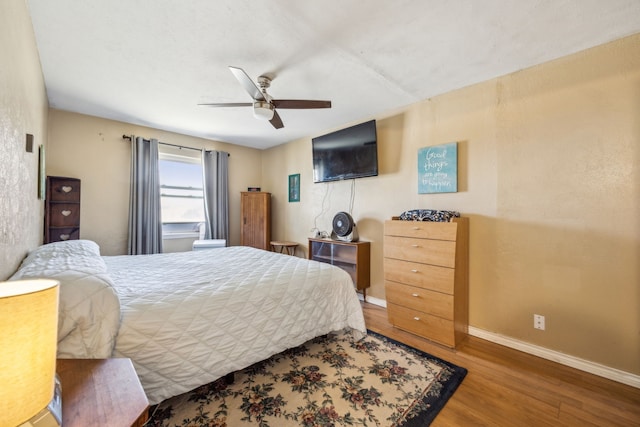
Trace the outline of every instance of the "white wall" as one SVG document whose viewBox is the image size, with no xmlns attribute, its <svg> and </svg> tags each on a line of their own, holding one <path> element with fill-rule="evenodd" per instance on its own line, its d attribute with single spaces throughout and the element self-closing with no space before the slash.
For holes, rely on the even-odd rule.
<svg viewBox="0 0 640 427">
<path fill-rule="evenodd" d="M 2 1 L 0 5 L 0 67 L 0 280 L 8 277 L 15 271 L 27 252 L 42 243 L 43 235 L 43 202 L 38 199 L 38 145 L 47 146 L 47 115 L 48 103 L 31 21 L 25 1 Z M 33 152 L 26 152 L 26 133 L 34 135 Z"/>
<path fill-rule="evenodd" d="M 103 255 L 127 254 L 128 211 L 130 184 L 130 142 L 121 136 L 132 134 L 146 138 L 156 138 L 163 142 L 189 147 L 221 150 L 229 153 L 230 231 L 230 244 L 237 245 L 240 241 L 240 192 L 252 186 L 259 186 L 261 177 L 261 151 L 249 148 L 159 130 L 80 114 L 51 109 L 49 113 L 49 134 L 50 146 L 47 167 L 48 175 L 68 176 L 81 179 L 81 215 L 80 238 L 93 240 L 99 244 Z M 182 239 L 174 242 L 167 242 L 167 252 L 185 250 L 191 247 L 191 239 Z"/>
<path fill-rule="evenodd" d="M 455 210 L 470 218 L 470 326 L 635 374 L 640 374 L 640 193 L 640 34 L 621 40 L 539 66 L 420 102 L 407 108 L 378 117 L 380 176 L 355 180 L 354 216 L 362 239 L 371 241 L 372 284 L 366 295 L 384 300 L 383 255 L 383 221 L 406 210 L 420 208 Z M 262 190 L 273 192 L 273 238 L 299 242 L 305 249 L 313 226 L 330 231 L 333 214 L 349 208 L 352 182 L 313 184 L 311 141 L 307 138 L 265 151 Z M 452 142 L 458 141 L 459 192 L 444 194 L 417 194 L 417 149 Z M 301 202 L 287 202 L 287 176 L 301 173 Z M 533 329 L 533 313 L 546 315 L 546 331 Z"/>
</svg>

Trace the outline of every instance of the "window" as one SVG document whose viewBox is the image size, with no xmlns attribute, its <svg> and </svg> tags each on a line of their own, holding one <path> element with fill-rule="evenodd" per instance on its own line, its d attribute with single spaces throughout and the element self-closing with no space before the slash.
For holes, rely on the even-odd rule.
<svg viewBox="0 0 640 427">
<path fill-rule="evenodd" d="M 201 153 L 194 150 L 182 149 L 162 144 L 159 149 L 159 162 L 161 197 L 161 214 L 163 225 L 163 238 L 198 237 L 199 225 L 205 221 L 203 197 L 203 174 L 201 162 Z"/>
</svg>

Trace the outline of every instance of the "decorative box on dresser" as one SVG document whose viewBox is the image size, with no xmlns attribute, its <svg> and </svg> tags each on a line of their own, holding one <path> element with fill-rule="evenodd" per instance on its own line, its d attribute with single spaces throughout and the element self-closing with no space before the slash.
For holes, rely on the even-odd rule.
<svg viewBox="0 0 640 427">
<path fill-rule="evenodd" d="M 46 183 L 45 218 L 44 243 L 79 239 L 80 225 L 80 180 L 75 178 L 52 176 L 47 176 Z"/>
<path fill-rule="evenodd" d="M 270 250 L 271 234 L 271 194 L 267 192 L 241 192 L 241 245 L 253 247 L 266 250 Z"/>
<path fill-rule="evenodd" d="M 384 236 L 384 274 L 388 316 L 390 323 L 399 328 L 416 334 L 449 347 L 456 347 L 466 335 L 468 331 L 468 218 L 460 217 L 448 222 L 413 221 L 393 220 L 385 221 Z"/>
</svg>

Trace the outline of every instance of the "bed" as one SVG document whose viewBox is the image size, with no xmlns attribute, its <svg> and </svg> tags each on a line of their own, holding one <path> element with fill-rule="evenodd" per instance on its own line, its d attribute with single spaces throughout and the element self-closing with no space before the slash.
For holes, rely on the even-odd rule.
<svg viewBox="0 0 640 427">
<path fill-rule="evenodd" d="M 93 358 L 124 357 L 131 358 L 151 405 L 185 392 L 326 333 L 347 329 L 358 340 L 366 334 L 362 310 L 349 275 L 337 266 L 242 246 L 180 253 L 130 256 L 101 256 L 98 245 L 87 239 L 46 244 L 29 253 L 11 280 L 44 277 L 61 281 L 58 333 L 58 358 Z"/>
</svg>

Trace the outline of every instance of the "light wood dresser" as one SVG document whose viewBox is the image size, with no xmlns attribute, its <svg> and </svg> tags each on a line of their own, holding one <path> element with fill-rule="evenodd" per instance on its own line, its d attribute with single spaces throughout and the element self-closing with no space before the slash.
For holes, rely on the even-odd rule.
<svg viewBox="0 0 640 427">
<path fill-rule="evenodd" d="M 416 334 L 449 347 L 456 347 L 466 335 L 468 331 L 468 218 L 460 217 L 448 222 L 411 221 L 393 220 L 385 221 L 384 236 L 384 274 L 388 316 L 390 323 L 399 328 Z"/>
</svg>

